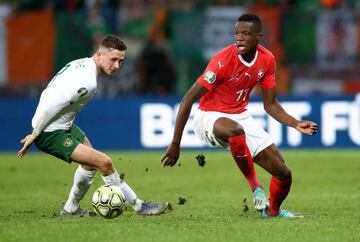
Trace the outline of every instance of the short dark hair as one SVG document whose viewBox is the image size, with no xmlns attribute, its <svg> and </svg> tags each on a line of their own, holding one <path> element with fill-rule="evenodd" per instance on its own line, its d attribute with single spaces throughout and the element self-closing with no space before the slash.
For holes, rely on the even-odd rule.
<svg viewBox="0 0 360 242">
<path fill-rule="evenodd" d="M 100 43 L 100 47 L 110 48 L 115 49 L 122 51 L 125 51 L 127 48 L 126 44 L 117 36 L 115 35 L 107 35 L 102 39 Z"/>
<path fill-rule="evenodd" d="M 253 14 L 249 13 L 248 13 L 241 15 L 238 19 L 237 21 L 239 22 L 241 21 L 246 22 L 250 22 L 254 24 L 258 29 L 259 32 L 263 31 L 262 30 L 262 25 L 261 20 L 258 15 Z"/>
</svg>

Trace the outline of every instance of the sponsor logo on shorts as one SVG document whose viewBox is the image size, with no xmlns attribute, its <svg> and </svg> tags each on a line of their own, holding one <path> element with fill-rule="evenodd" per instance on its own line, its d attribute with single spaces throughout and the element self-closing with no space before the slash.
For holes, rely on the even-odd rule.
<svg viewBox="0 0 360 242">
<path fill-rule="evenodd" d="M 207 71 L 204 75 L 204 80 L 208 82 L 210 84 L 214 83 L 216 79 L 216 77 L 215 73 L 211 71 Z"/>
<path fill-rule="evenodd" d="M 65 139 L 65 141 L 63 142 L 63 146 L 67 147 L 71 147 L 73 145 L 73 141 L 69 138 Z"/>
<path fill-rule="evenodd" d="M 214 146 L 216 146 L 216 144 L 213 138 L 210 136 L 208 131 L 205 131 L 205 135 L 209 142 Z"/>
</svg>

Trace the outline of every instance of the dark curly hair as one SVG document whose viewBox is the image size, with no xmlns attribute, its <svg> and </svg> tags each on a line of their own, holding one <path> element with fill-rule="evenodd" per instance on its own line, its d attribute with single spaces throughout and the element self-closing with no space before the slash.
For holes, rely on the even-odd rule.
<svg viewBox="0 0 360 242">
<path fill-rule="evenodd" d="M 262 25 L 261 20 L 258 15 L 253 14 L 249 13 L 247 13 L 240 16 L 237 21 L 240 22 L 250 22 L 254 24 L 254 26 L 256 26 L 258 30 L 258 32 L 261 32 L 262 30 Z"/>
</svg>

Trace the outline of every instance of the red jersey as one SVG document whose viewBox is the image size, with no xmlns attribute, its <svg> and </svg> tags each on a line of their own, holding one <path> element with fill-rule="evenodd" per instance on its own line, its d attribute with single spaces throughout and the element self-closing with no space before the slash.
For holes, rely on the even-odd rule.
<svg viewBox="0 0 360 242">
<path fill-rule="evenodd" d="M 267 89 L 271 89 L 276 86 L 275 79 L 275 75 L 276 63 L 273 54 L 263 46 L 258 45 L 256 54 L 252 62 L 248 63 L 242 58 L 235 43 L 231 45 L 226 47 L 219 52 L 212 58 L 204 72 L 197 80 L 197 82 L 208 90 L 208 91 L 200 100 L 199 108 L 204 111 L 214 111 L 226 113 L 240 113 L 246 110 L 246 106 L 248 105 L 250 93 L 256 84 L 260 83 L 261 87 Z"/>
</svg>

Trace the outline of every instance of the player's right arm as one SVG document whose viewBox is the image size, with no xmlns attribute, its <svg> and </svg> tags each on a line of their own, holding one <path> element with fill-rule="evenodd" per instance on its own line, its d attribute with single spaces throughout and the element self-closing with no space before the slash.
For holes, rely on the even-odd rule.
<svg viewBox="0 0 360 242">
<path fill-rule="evenodd" d="M 168 147 L 164 156 L 161 160 L 164 166 L 174 166 L 179 158 L 180 152 L 180 145 L 183 132 L 185 126 L 190 114 L 193 103 L 206 93 L 207 89 L 201 85 L 196 81 L 193 85 L 187 92 L 184 96 L 182 100 L 177 114 L 172 142 Z"/>
<path fill-rule="evenodd" d="M 51 121 L 57 114 L 61 112 L 61 110 L 70 104 L 71 100 L 70 96 L 67 97 L 62 95 L 55 95 L 47 94 L 47 98 L 45 96 L 43 102 L 45 102 L 41 109 L 39 111 L 38 117 L 36 122 L 34 126 L 34 129 L 32 133 L 28 135 L 20 141 L 24 146 L 18 151 L 18 155 L 21 159 L 25 155 L 30 146 L 41 133 L 49 125 Z"/>
<path fill-rule="evenodd" d="M 31 145 L 39 135 L 47 126 L 48 125 L 50 120 L 57 114 L 58 108 L 62 108 L 59 105 L 57 108 L 49 109 L 51 108 L 43 110 L 40 114 L 37 122 L 32 133 L 28 135 L 20 141 L 23 145 L 23 147 L 18 151 L 18 155 L 21 159 L 24 156 Z"/>
<path fill-rule="evenodd" d="M 25 137 L 20 141 L 23 145 L 23 146 L 18 152 L 18 156 L 21 158 L 25 155 L 28 149 L 34 141 L 35 140 L 37 136 L 36 135 L 32 133 L 33 134 L 28 135 Z"/>
<path fill-rule="evenodd" d="M 179 158 L 180 150 L 180 145 L 183 132 L 186 123 L 189 117 L 193 103 L 208 92 L 213 90 L 217 86 L 222 83 L 226 68 L 230 59 L 229 56 L 230 47 L 226 47 L 226 48 L 219 52 L 211 59 L 202 75 L 197 79 L 193 85 L 187 92 L 184 96 L 181 102 L 177 115 L 175 123 L 175 127 L 172 142 L 168 147 L 166 151 L 165 155 L 161 160 L 164 166 L 174 166 Z"/>
<path fill-rule="evenodd" d="M 53 118 L 69 105 L 71 105 L 71 103 L 76 97 L 76 86 L 72 85 L 68 82 L 59 82 L 62 84 L 54 88 L 55 83 L 53 82 L 58 81 L 60 76 L 70 65 L 68 64 L 54 76 L 54 77 L 43 92 L 36 112 L 37 117 L 35 123 L 32 124 L 34 129 L 32 133 L 28 135 L 20 141 L 24 146 L 18 151 L 18 155 L 21 159 L 24 156 L 31 145 L 35 140 L 46 128 L 51 122 Z"/>
</svg>

